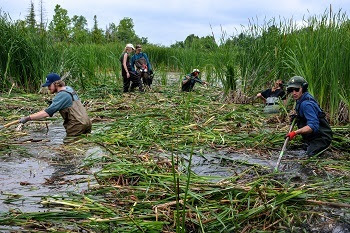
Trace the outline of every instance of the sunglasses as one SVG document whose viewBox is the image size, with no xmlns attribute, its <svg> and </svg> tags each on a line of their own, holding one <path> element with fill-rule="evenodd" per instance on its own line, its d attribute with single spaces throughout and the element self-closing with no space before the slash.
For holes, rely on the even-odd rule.
<svg viewBox="0 0 350 233">
<path fill-rule="evenodd" d="M 294 92 L 299 92 L 300 88 L 288 88 L 288 90 L 287 91 L 291 93 L 291 92 L 296 91 Z"/>
</svg>

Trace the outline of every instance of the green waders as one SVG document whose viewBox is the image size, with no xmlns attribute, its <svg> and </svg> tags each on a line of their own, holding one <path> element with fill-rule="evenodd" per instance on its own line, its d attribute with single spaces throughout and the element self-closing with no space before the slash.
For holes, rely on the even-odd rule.
<svg viewBox="0 0 350 233">
<path fill-rule="evenodd" d="M 88 116 L 85 108 L 82 104 L 80 100 L 75 100 L 75 102 L 73 98 L 73 102 L 72 106 L 59 111 L 64 120 L 63 124 L 66 130 L 67 136 L 76 136 L 81 134 L 90 133 L 91 131 L 92 124 Z"/>
</svg>

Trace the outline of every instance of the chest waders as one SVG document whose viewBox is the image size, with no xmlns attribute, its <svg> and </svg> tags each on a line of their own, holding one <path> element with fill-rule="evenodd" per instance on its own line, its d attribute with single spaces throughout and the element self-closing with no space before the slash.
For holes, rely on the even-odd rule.
<svg viewBox="0 0 350 233">
<path fill-rule="evenodd" d="M 268 114 L 279 113 L 280 111 L 280 106 L 278 104 L 279 98 L 277 97 L 268 97 L 266 100 L 266 104 L 264 108 L 264 113 Z"/>
<path fill-rule="evenodd" d="M 153 77 L 154 76 L 150 75 L 149 70 L 148 68 L 146 59 L 143 57 L 140 58 L 136 60 L 135 59 L 135 64 L 137 73 L 139 74 L 142 79 L 144 85 L 146 85 L 150 87 L 153 81 Z"/>
<path fill-rule="evenodd" d="M 63 125 L 66 130 L 67 136 L 75 136 L 86 133 L 90 133 L 91 131 L 92 124 L 88 116 L 85 108 L 82 104 L 80 100 L 74 100 L 73 95 L 73 94 L 67 91 L 63 90 L 62 91 L 66 92 L 71 95 L 72 99 L 72 106 L 59 111 L 64 121 Z"/>
</svg>

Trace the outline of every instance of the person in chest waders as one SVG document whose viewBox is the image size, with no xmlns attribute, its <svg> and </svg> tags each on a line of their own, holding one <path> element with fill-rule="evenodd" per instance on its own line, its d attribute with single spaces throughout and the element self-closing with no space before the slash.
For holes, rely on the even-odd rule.
<svg viewBox="0 0 350 233">
<path fill-rule="evenodd" d="M 55 112 L 59 111 L 64 121 L 63 125 L 66 130 L 67 136 L 76 136 L 87 133 L 90 133 L 91 131 L 92 124 L 88 116 L 85 108 L 78 97 L 73 88 L 69 86 L 65 86 L 65 83 L 61 79 L 59 75 L 55 73 L 49 73 L 46 78 L 46 83 L 43 84 L 42 87 L 48 87 L 51 94 L 57 93 L 49 107 L 46 109 L 22 118 L 18 121 L 24 124 L 31 120 L 36 120 L 44 118 L 53 116 Z"/>
<path fill-rule="evenodd" d="M 304 78 L 299 76 L 294 76 L 289 80 L 287 88 L 287 92 L 292 94 L 294 100 L 296 100 L 296 105 L 295 110 L 296 114 L 296 122 L 299 129 L 291 132 L 286 135 L 291 140 L 297 135 L 302 135 L 303 139 L 307 146 L 306 151 L 306 156 L 314 156 L 324 151 L 331 144 L 332 138 L 332 131 L 330 126 L 328 122 L 325 117 L 326 116 L 322 109 L 319 106 L 317 102 L 314 98 L 308 91 L 308 84 Z"/>
<path fill-rule="evenodd" d="M 264 111 L 264 113 L 271 114 L 275 113 L 279 113 L 280 109 L 279 106 L 279 102 L 282 98 L 284 104 L 286 104 L 286 94 L 284 90 L 283 91 L 283 86 L 284 82 L 281 80 L 277 80 L 272 88 L 266 90 L 260 93 L 258 93 L 256 97 L 262 99 L 265 104 Z"/>
<path fill-rule="evenodd" d="M 135 49 L 133 45 L 131 44 L 126 44 L 125 48 L 123 52 L 120 57 L 121 66 L 123 81 L 123 92 L 125 93 L 130 92 L 128 91 L 133 92 L 136 87 L 138 87 L 140 92 L 144 92 L 143 86 L 139 75 L 133 70 L 131 65 L 130 62 L 130 55 Z"/>
<path fill-rule="evenodd" d="M 207 85 L 207 82 L 204 81 L 199 78 L 200 71 L 198 70 L 200 69 L 193 69 L 192 73 L 185 75 L 185 76 L 182 81 L 181 86 L 181 90 L 184 92 L 189 92 L 193 91 L 194 86 L 197 82 L 203 85 Z"/>
<path fill-rule="evenodd" d="M 153 81 L 153 71 L 148 57 L 147 54 L 142 52 L 142 46 L 140 45 L 136 45 L 136 49 L 135 53 L 132 57 L 131 60 L 131 65 L 132 71 L 136 71 L 138 75 L 142 78 L 142 81 L 144 85 L 150 88 Z"/>
</svg>

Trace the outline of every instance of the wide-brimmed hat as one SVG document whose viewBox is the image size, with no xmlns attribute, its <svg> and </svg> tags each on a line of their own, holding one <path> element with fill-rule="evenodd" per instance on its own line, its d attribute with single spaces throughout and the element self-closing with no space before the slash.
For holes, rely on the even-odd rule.
<svg viewBox="0 0 350 233">
<path fill-rule="evenodd" d="M 133 45 L 134 44 L 129 44 L 131 43 L 127 44 L 126 44 L 125 48 L 129 48 L 128 47 L 133 49 L 134 51 L 135 49 Z"/>
<path fill-rule="evenodd" d="M 61 79 L 59 75 L 55 73 L 51 73 L 46 76 L 46 81 L 42 86 L 42 87 L 46 87 L 51 85 L 52 83 Z"/>
</svg>

